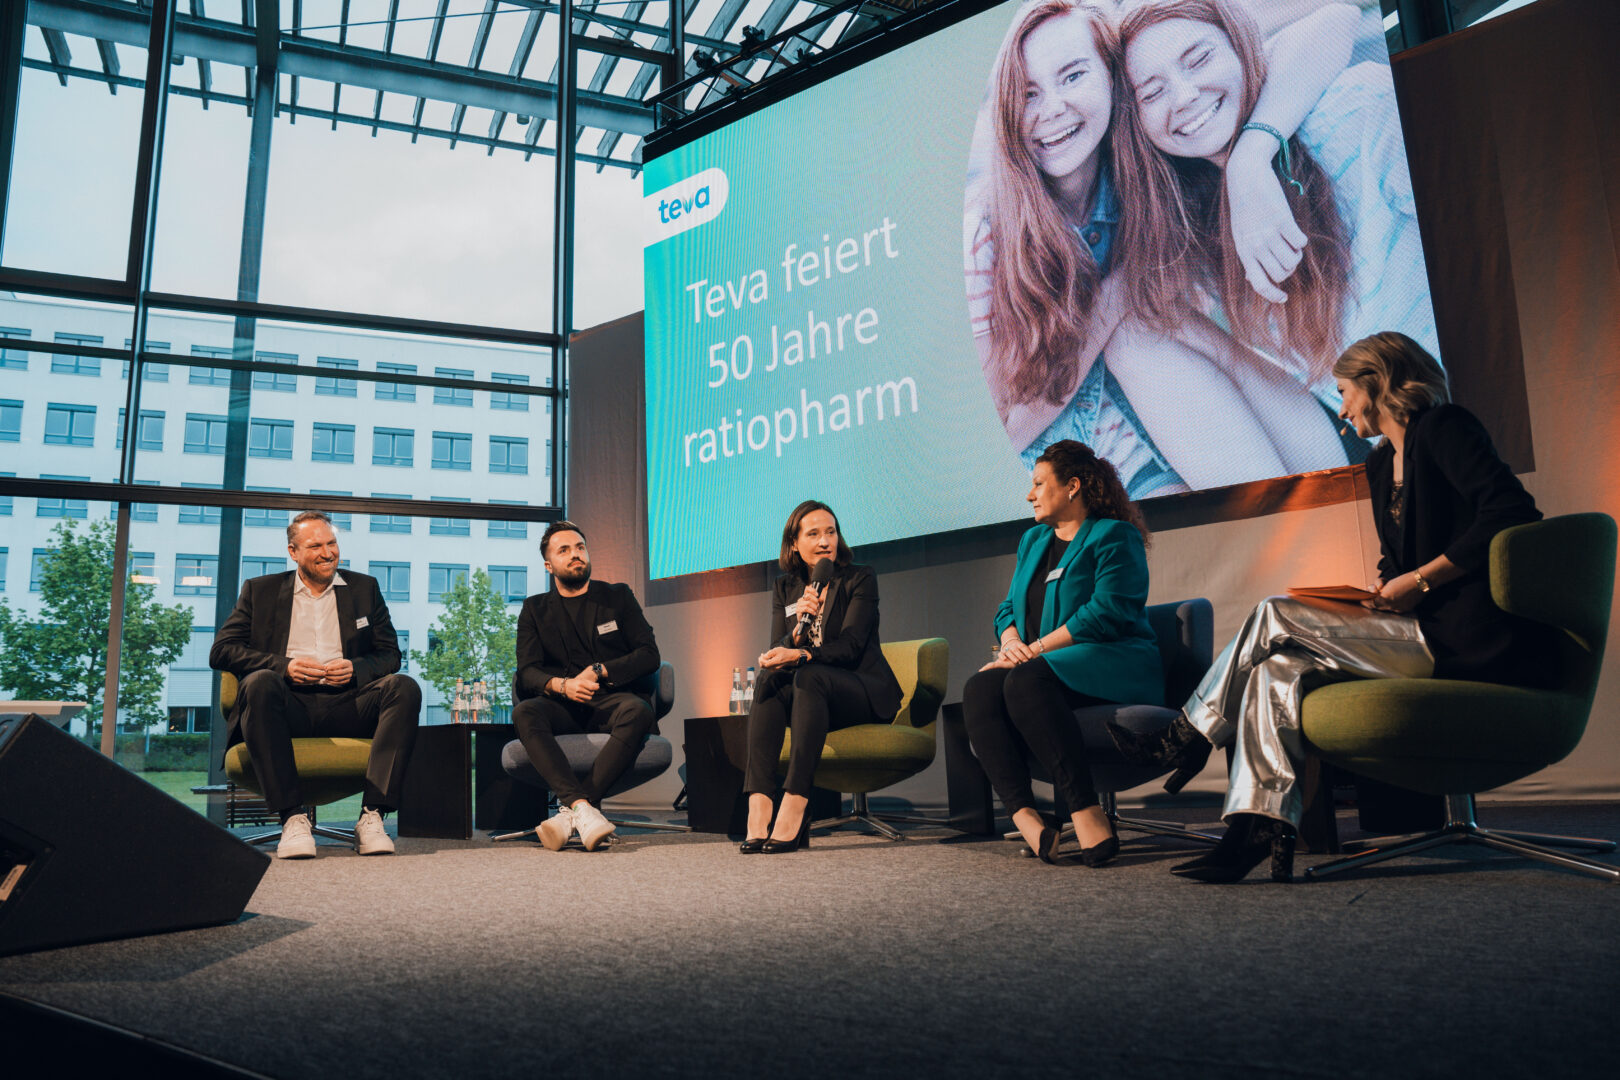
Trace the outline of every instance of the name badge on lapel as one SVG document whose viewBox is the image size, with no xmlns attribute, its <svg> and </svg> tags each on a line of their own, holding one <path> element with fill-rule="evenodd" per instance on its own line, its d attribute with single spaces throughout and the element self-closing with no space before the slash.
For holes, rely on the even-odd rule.
<svg viewBox="0 0 1620 1080">
<path fill-rule="evenodd" d="M 788 618 L 793 618 L 798 613 L 799 601 L 784 606 L 784 615 Z"/>
<path fill-rule="evenodd" d="M 367 617 L 363 616 L 355 620 L 355 629 L 361 629 L 368 626 L 369 622 Z"/>
<path fill-rule="evenodd" d="M 1059 567 L 1049 572 L 1046 576 L 1044 580 L 1048 583 L 1058 580 L 1062 577 L 1065 568 Z"/>
<path fill-rule="evenodd" d="M 611 620 L 597 626 L 597 631 L 599 635 L 614 632 L 618 630 L 616 620 Z"/>
</svg>

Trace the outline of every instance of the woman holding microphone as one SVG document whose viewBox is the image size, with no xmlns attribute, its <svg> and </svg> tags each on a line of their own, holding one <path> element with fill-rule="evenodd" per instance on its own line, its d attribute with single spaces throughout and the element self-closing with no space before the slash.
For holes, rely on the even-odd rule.
<svg viewBox="0 0 1620 1080">
<path fill-rule="evenodd" d="M 855 564 L 830 506 L 810 499 L 794 509 L 784 527 L 778 565 L 784 571 L 773 586 L 771 646 L 758 660 L 763 671 L 749 715 L 745 790 L 748 794 L 747 836 L 739 849 L 743 854 L 792 852 L 801 844 L 814 772 L 821 758 L 826 734 L 832 728 L 891 721 L 900 708 L 902 691 L 880 648 L 877 580 L 872 568 Z M 789 764 L 780 806 L 772 826 L 773 795 L 777 789 L 777 765 L 786 731 L 792 730 Z"/>
<path fill-rule="evenodd" d="M 1036 523 L 1021 539 L 1011 584 L 994 622 L 1001 644 L 998 656 L 968 680 L 963 692 L 964 717 L 970 741 L 996 792 L 1032 852 L 1045 862 L 1054 863 L 1060 833 L 1036 811 L 1026 754 L 1040 761 L 1071 813 L 1084 864 L 1097 867 L 1117 855 L 1118 841 L 1095 793 L 1074 709 L 1109 702 L 1160 703 L 1164 689 L 1157 643 L 1143 611 L 1149 582 L 1146 560 L 1147 529 L 1113 467 L 1081 442 L 1065 440 L 1049 445 L 1035 462 L 1029 498 Z"/>
</svg>

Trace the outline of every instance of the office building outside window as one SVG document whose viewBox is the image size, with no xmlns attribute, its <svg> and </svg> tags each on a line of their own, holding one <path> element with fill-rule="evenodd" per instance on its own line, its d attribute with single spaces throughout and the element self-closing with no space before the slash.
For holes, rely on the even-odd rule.
<svg viewBox="0 0 1620 1080">
<path fill-rule="evenodd" d="M 283 555 L 274 556 L 244 556 L 242 560 L 242 578 L 244 582 L 251 578 L 284 572 L 290 568 L 287 557 Z"/>
<path fill-rule="evenodd" d="M 489 471 L 493 473 L 516 474 L 526 475 L 528 471 L 528 438 L 498 436 L 490 436 L 490 458 Z"/>
<path fill-rule="evenodd" d="M 292 420 L 270 419 L 254 419 L 250 421 L 248 451 L 249 457 L 285 459 L 292 459 L 293 431 L 294 426 Z"/>
<path fill-rule="evenodd" d="M 487 526 L 487 537 L 494 539 L 526 539 L 528 534 L 527 522 L 521 521 L 512 521 L 490 520 Z M 498 499 L 492 499 L 490 502 L 505 505 L 522 506 L 529 505 L 522 501 Z"/>
<path fill-rule="evenodd" d="M 156 556 L 154 552 L 146 552 L 130 551 L 128 557 L 128 570 L 132 583 L 157 585 L 159 581 L 156 566 Z"/>
<path fill-rule="evenodd" d="M 144 382 L 169 382 L 170 365 L 156 362 L 149 362 L 142 365 L 143 378 Z M 148 341 L 144 351 L 149 352 L 171 352 L 171 344 L 166 342 Z M 131 361 L 122 361 L 120 378 L 128 379 Z M 133 349 L 133 339 L 126 338 L 124 344 L 126 349 Z"/>
<path fill-rule="evenodd" d="M 157 518 L 157 504 L 134 502 L 131 506 L 131 522 L 155 522 Z M 117 502 L 110 504 L 109 516 L 112 520 L 117 521 L 119 510 Z M 137 480 L 136 484 L 146 486 L 156 486 L 158 481 L 147 481 Z"/>
<path fill-rule="evenodd" d="M 496 410 L 529 411 L 529 395 L 518 393 L 490 392 L 490 408 Z M 526 375 L 491 373 L 491 381 L 519 385 L 528 385 L 531 379 Z"/>
<path fill-rule="evenodd" d="M 285 529 L 290 519 L 289 511 L 282 509 L 266 509 L 244 508 L 242 520 L 244 527 Z M 291 488 L 250 486 L 246 487 L 246 491 L 272 493 L 290 493 Z"/>
<path fill-rule="evenodd" d="M 178 595 L 197 596 L 215 596 L 218 574 L 218 556 L 214 554 L 178 554 L 176 558 L 174 594 Z"/>
<path fill-rule="evenodd" d="M 326 423 L 315 423 L 313 429 L 311 459 L 316 461 L 351 464 L 354 462 L 354 447 L 355 429 L 353 425 L 346 425 Z"/>
<path fill-rule="evenodd" d="M 267 391 L 289 393 L 297 393 L 297 376 L 287 373 L 254 371 L 252 381 L 252 388 L 256 391 Z M 297 364 L 299 358 L 294 354 L 261 351 L 256 354 L 256 361 L 266 363 Z"/>
<path fill-rule="evenodd" d="M 341 379 L 318 375 L 315 380 L 315 394 L 327 396 L 357 397 L 357 381 L 352 379 Z M 326 357 L 317 357 L 316 367 L 343 369 L 358 369 L 359 365 L 358 360 Z"/>
<path fill-rule="evenodd" d="M 36 517 L 47 518 L 66 518 L 83 520 L 88 517 L 88 500 L 68 497 L 63 498 L 40 498 L 36 500 Z M 41 479 L 75 481 L 87 481 L 91 478 L 85 476 L 68 476 L 49 474 L 42 474 Z"/>
<path fill-rule="evenodd" d="M 193 366 L 189 369 L 188 383 L 192 385 L 219 386 L 230 386 L 230 373 L 229 369 Z M 209 358 L 230 358 L 234 351 L 229 348 L 193 345 L 190 351 L 193 356 Z"/>
<path fill-rule="evenodd" d="M 412 517 L 399 515 L 372 514 L 370 518 L 370 533 L 408 534 L 412 532 Z M 373 492 L 372 498 L 409 499 L 408 495 Z"/>
<path fill-rule="evenodd" d="M 51 403 L 47 406 L 44 442 L 48 444 L 89 447 L 94 444 L 95 407 L 88 405 Z"/>
<path fill-rule="evenodd" d="M 335 530 L 340 532 L 352 530 L 352 515 L 345 512 L 328 512 Z M 319 489 L 312 488 L 309 492 L 313 495 L 322 495 L 347 497 L 352 495 L 352 491 Z M 348 560 L 343 560 L 345 566 Z"/>
<path fill-rule="evenodd" d="M 460 536 L 464 537 L 470 535 L 470 520 L 463 518 L 431 518 L 430 523 L 430 535 Z M 439 496 L 434 496 L 431 501 L 438 502 L 470 502 L 470 499 Z"/>
<path fill-rule="evenodd" d="M 429 568 L 428 602 L 442 602 L 443 595 L 457 584 L 465 583 L 470 567 L 465 564 L 448 564 L 430 563 Z"/>
<path fill-rule="evenodd" d="M 387 428 L 379 427 L 374 429 L 372 464 L 407 468 L 412 467 L 414 454 L 414 431 L 409 429 Z"/>
<path fill-rule="evenodd" d="M 221 524 L 221 509 L 216 506 L 182 505 L 179 509 L 178 520 L 180 524 L 190 524 L 216 526 Z M 187 488 L 218 489 L 219 485 L 187 482 L 182 482 L 181 487 Z"/>
<path fill-rule="evenodd" d="M 161 411 L 141 410 L 139 417 L 137 436 L 137 448 L 143 451 L 161 452 L 163 448 L 165 413 Z M 122 448 L 125 423 L 125 409 L 119 407 L 115 429 L 115 448 Z"/>
<path fill-rule="evenodd" d="M 519 566 L 503 566 L 491 565 L 488 569 L 495 591 L 509 602 L 522 602 L 527 596 L 527 568 Z"/>
<path fill-rule="evenodd" d="M 16 442 L 20 441 L 24 404 L 21 400 L 11 399 L 0 399 L 0 442 Z"/>
<path fill-rule="evenodd" d="M 228 417 L 217 415 L 187 413 L 183 450 L 186 454 L 224 455 L 228 424 Z"/>
<path fill-rule="evenodd" d="M 472 437 L 470 433 L 459 433 L 435 431 L 432 437 L 432 468 L 444 470 L 471 471 Z"/>
<path fill-rule="evenodd" d="M 99 377 L 101 370 L 101 361 L 99 357 L 80 356 L 71 354 L 51 354 L 51 373 Z M 104 340 L 101 336 L 56 332 L 53 339 L 58 343 L 76 345 L 101 346 Z"/>
<path fill-rule="evenodd" d="M 7 346 L 0 348 L 0 369 L 28 370 L 28 351 Z M 31 331 L 24 328 L 0 327 L 0 341 L 13 340 L 28 340 L 31 336 Z"/>
<path fill-rule="evenodd" d="M 471 390 L 449 387 L 434 387 L 434 404 L 444 406 L 473 407 L 473 394 Z M 437 377 L 464 380 L 472 380 L 475 372 L 468 369 L 436 367 L 434 373 Z"/>
<path fill-rule="evenodd" d="M 407 402 L 414 402 L 416 398 L 416 385 L 379 382 L 374 384 L 376 400 Z M 413 364 L 378 362 L 376 368 L 379 373 L 414 375 L 417 371 L 417 366 Z"/>
<path fill-rule="evenodd" d="M 367 573 L 377 579 L 384 600 L 390 603 L 407 603 L 410 599 L 410 562 L 380 561 L 374 560 L 368 563 Z"/>
</svg>

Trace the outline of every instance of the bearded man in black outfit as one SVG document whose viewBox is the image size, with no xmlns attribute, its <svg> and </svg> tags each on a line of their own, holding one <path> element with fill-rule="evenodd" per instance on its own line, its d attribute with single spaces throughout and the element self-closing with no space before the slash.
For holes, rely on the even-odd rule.
<svg viewBox="0 0 1620 1080">
<path fill-rule="evenodd" d="M 585 536 L 577 524 L 562 520 L 547 527 L 540 549 L 554 588 L 525 600 L 517 626 L 514 725 L 532 763 L 558 800 L 559 810 L 536 829 L 546 848 L 560 851 L 577 830 L 585 850 L 595 851 L 615 829 L 599 811 L 601 797 L 633 762 L 656 723 L 651 700 L 661 662 L 654 634 L 629 586 L 593 581 Z M 604 732 L 610 736 L 584 781 L 576 777 L 556 737 L 563 734 Z"/>
</svg>

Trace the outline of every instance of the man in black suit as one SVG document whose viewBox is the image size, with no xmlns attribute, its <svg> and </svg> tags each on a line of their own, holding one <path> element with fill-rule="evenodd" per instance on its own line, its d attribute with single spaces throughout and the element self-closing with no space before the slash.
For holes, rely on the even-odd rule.
<svg viewBox="0 0 1620 1080">
<path fill-rule="evenodd" d="M 288 550 L 297 570 L 253 578 L 244 583 L 234 610 L 217 633 L 210 655 L 210 667 L 233 674 L 240 682 L 228 732 L 228 746 L 245 741 L 268 806 L 280 813 L 283 829 L 277 852 L 279 858 L 307 858 L 316 855 L 311 825 L 303 810 L 291 739 L 299 737 L 356 737 L 372 739 L 361 814 L 356 826 L 357 849 L 361 855 L 393 853 L 393 844 L 382 823 L 382 813 L 395 808 L 418 723 L 422 693 L 412 678 L 397 673 L 402 663 L 395 630 L 375 578 L 349 570 L 338 573 L 339 547 L 329 516 L 315 510 L 298 514 L 288 527 Z"/>
<path fill-rule="evenodd" d="M 634 761 L 656 721 L 650 700 L 661 661 L 653 632 L 628 585 L 593 582 L 584 533 L 572 522 L 559 521 L 546 528 L 540 548 L 554 590 L 526 598 L 519 616 L 516 640 L 517 667 L 513 722 L 532 763 L 558 799 L 559 811 L 536 830 L 547 849 L 560 850 L 577 829 L 586 850 L 595 850 L 614 830 L 597 806 L 603 795 Z M 576 777 L 556 739 L 557 734 L 605 732 L 610 736 L 584 784 Z"/>
</svg>

